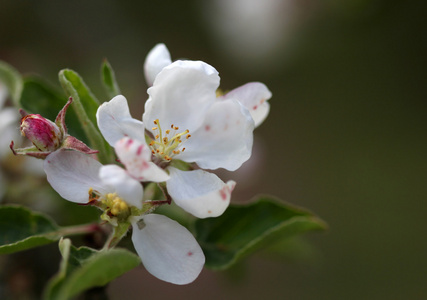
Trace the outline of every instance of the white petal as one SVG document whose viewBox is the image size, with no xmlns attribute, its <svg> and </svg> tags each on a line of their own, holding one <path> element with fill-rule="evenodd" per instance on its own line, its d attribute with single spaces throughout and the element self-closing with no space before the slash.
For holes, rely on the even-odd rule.
<svg viewBox="0 0 427 300">
<path fill-rule="evenodd" d="M 126 99 L 123 95 L 118 95 L 108 102 L 105 102 L 99 107 L 96 115 L 98 126 L 102 134 L 109 144 L 114 147 L 114 144 L 123 137 L 128 136 L 140 140 L 145 139 L 144 132 L 144 127 L 142 122 L 133 118 L 130 114 L 128 104 Z"/>
<path fill-rule="evenodd" d="M 12 140 L 16 141 L 20 139 L 19 122 L 19 115 L 18 111 L 14 108 L 10 107 L 11 108 L 5 108 L 0 111 L 0 159 L 1 159 L 12 153 L 9 146 Z"/>
<path fill-rule="evenodd" d="M 268 114 L 270 109 L 270 104 L 266 101 L 271 98 L 272 94 L 268 88 L 262 83 L 258 82 L 252 82 L 241 86 L 231 91 L 221 98 L 226 99 L 235 99 L 242 103 L 250 112 L 255 122 L 255 127 L 257 127 L 264 121 Z"/>
<path fill-rule="evenodd" d="M 178 158 L 187 162 L 196 162 L 201 168 L 210 169 L 224 168 L 228 170 L 233 171 L 240 167 L 244 162 L 250 158 L 252 149 L 254 123 L 247 109 L 236 100 L 228 100 L 226 101 L 217 101 L 209 110 L 201 127 L 194 133 L 190 132 L 191 137 L 184 143 L 185 151 L 179 154 Z"/>
<path fill-rule="evenodd" d="M 140 209 L 142 208 L 142 202 L 143 192 L 142 185 L 136 180 L 126 173 L 128 172 L 116 165 L 107 165 L 100 168 L 99 172 L 99 176 L 104 184 L 112 187 L 119 197 L 123 199 L 126 203 L 134 206 Z"/>
<path fill-rule="evenodd" d="M 1 109 L 6 101 L 8 95 L 8 91 L 6 87 L 3 83 L 0 82 L 0 109 Z"/>
<path fill-rule="evenodd" d="M 145 111 L 143 117 L 143 121 L 148 129 L 154 133 L 151 129 L 156 119 L 159 119 L 162 128 L 167 128 L 173 124 L 178 127 L 183 131 L 187 129 L 193 131 L 199 127 L 202 123 L 206 112 L 216 99 L 215 92 L 219 84 L 220 79 L 216 70 L 206 63 L 199 61 L 176 61 L 163 69 L 157 76 L 152 87 L 148 89 L 149 98 L 145 105 Z"/>
<path fill-rule="evenodd" d="M 162 215 L 150 214 L 143 217 L 139 227 L 137 222 L 133 223 L 132 239 L 134 246 L 144 265 L 148 272 L 160 279 L 171 283 L 181 285 L 190 283 L 196 279 L 202 270 L 205 260 L 205 258 L 202 250 L 193 236 L 187 229 L 178 223 Z"/>
<path fill-rule="evenodd" d="M 90 188 L 103 194 L 104 194 L 110 191 L 109 187 L 108 187 L 102 183 L 98 175 L 99 171 L 102 166 L 98 161 L 80 152 L 67 150 L 58 150 L 49 155 L 44 161 L 44 169 L 46 173 L 48 181 L 51 185 L 64 199 L 78 203 L 87 203 L 89 198 L 88 192 Z"/>
<path fill-rule="evenodd" d="M 167 48 L 164 44 L 157 44 L 148 54 L 145 60 L 144 65 L 144 71 L 147 84 L 149 87 L 153 85 L 154 80 L 157 75 L 163 68 L 172 63 L 170 54 Z"/>
<path fill-rule="evenodd" d="M 126 168 L 129 174 L 139 181 L 145 181 L 162 182 L 168 180 L 170 177 L 164 170 L 160 168 L 151 161 L 152 152 L 146 144 L 128 137 L 126 137 L 119 140 L 115 145 L 115 150 L 120 161 Z"/>
<path fill-rule="evenodd" d="M 188 171 L 182 171 L 171 167 L 169 168 L 171 179 L 166 182 L 168 192 L 177 205 L 198 218 L 217 217 L 223 213 L 230 203 L 231 193 L 235 185 L 235 181 L 228 181 L 226 184 L 214 174 L 202 170 Z"/>
</svg>

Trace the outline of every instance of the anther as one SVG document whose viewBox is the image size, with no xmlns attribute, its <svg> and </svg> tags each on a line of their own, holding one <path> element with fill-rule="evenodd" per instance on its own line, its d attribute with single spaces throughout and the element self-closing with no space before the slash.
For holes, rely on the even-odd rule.
<svg viewBox="0 0 427 300">
<path fill-rule="evenodd" d="M 159 128 L 155 127 L 152 127 L 152 130 L 157 130 Z"/>
</svg>

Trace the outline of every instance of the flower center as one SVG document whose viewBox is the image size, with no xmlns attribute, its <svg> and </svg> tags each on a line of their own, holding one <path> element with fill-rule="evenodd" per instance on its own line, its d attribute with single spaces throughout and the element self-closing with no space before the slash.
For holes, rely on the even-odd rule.
<svg viewBox="0 0 427 300">
<path fill-rule="evenodd" d="M 112 216 L 125 215 L 129 214 L 130 210 L 128 205 L 127 204 L 122 198 L 118 197 L 116 193 L 107 193 L 101 201 L 102 203 L 106 205 L 110 212 Z"/>
<path fill-rule="evenodd" d="M 163 132 L 158 118 L 153 122 L 156 126 L 151 129 L 155 132 L 155 139 L 151 141 L 149 145 L 152 151 L 152 154 L 160 159 L 168 162 L 172 160 L 172 158 L 185 150 L 182 145 L 185 141 L 191 137 L 188 129 L 182 132 L 178 132 L 179 128 L 172 123 L 169 128 Z"/>
</svg>

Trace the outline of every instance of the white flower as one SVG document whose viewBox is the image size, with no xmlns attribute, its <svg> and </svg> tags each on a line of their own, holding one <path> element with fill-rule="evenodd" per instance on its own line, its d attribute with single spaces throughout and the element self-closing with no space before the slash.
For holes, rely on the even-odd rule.
<svg viewBox="0 0 427 300">
<path fill-rule="evenodd" d="M 218 73 L 212 66 L 200 61 L 177 61 L 163 68 L 156 77 L 152 87 L 148 89 L 149 98 L 146 102 L 143 123 L 131 117 L 126 99 L 122 96 L 117 96 L 110 101 L 101 105 L 97 113 L 98 126 L 110 145 L 115 146 L 120 160 L 131 154 L 119 154 L 131 150 L 119 149 L 115 143 L 124 137 L 132 138 L 135 144 L 145 145 L 144 124 L 153 137 L 148 146 L 152 151 L 154 163 L 168 170 L 170 177 L 166 182 L 168 192 L 177 205 L 199 218 L 220 216 L 228 206 L 232 191 L 235 185 L 234 181 L 223 182 L 215 175 L 202 170 L 184 171 L 172 167 L 170 163 L 174 158 L 190 163 L 196 163 L 200 167 L 206 169 L 224 168 L 233 171 L 240 167 L 251 156 L 254 122 L 248 110 L 238 101 L 232 98 L 220 99 L 215 96 L 219 83 Z"/>
<path fill-rule="evenodd" d="M 195 239 L 189 231 L 178 223 L 162 215 L 151 214 L 139 216 L 134 216 L 132 207 L 142 209 L 142 202 L 143 190 L 139 181 L 135 179 L 125 170 L 115 165 L 102 165 L 96 160 L 82 153 L 76 151 L 58 150 L 49 155 L 44 162 L 44 166 L 48 181 L 55 190 L 64 198 L 72 202 L 84 204 L 91 203 L 104 209 L 104 214 L 119 222 L 130 222 L 132 226 L 132 239 L 134 246 L 146 269 L 153 275 L 162 280 L 176 284 L 186 284 L 194 281 L 202 270 L 205 260 L 203 252 Z M 133 174 L 139 168 L 134 168 Z"/>
<path fill-rule="evenodd" d="M 264 121 L 268 114 L 270 109 L 270 104 L 266 101 L 271 98 L 272 94 L 264 84 L 259 82 L 251 82 L 234 89 L 223 96 L 218 97 L 220 100 L 235 99 L 244 105 L 249 111 L 255 123 L 255 127 L 257 127 Z M 172 63 L 170 54 L 167 48 L 164 44 L 158 44 L 148 54 L 144 63 L 144 70 L 145 76 L 148 86 L 152 86 L 155 79 L 162 69 Z"/>
</svg>

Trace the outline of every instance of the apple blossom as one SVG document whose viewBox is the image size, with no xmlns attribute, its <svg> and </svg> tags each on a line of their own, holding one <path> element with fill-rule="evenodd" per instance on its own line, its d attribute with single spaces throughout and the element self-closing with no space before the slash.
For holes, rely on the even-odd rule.
<svg viewBox="0 0 427 300">
<path fill-rule="evenodd" d="M 146 129 L 152 137 L 148 145 L 151 150 L 153 163 L 169 171 L 170 179 L 166 181 L 167 191 L 177 205 L 199 218 L 220 216 L 228 206 L 232 191 L 235 185 L 234 181 L 223 182 L 215 175 L 202 170 L 183 171 L 173 166 L 173 160 L 181 160 L 188 163 L 195 163 L 200 167 L 206 169 L 224 168 L 233 171 L 240 167 L 251 156 L 254 122 L 248 110 L 236 99 L 217 100 L 216 93 L 220 80 L 217 72 L 212 66 L 200 61 L 176 61 L 162 69 L 155 79 L 152 87 L 148 89 L 149 98 L 146 103 L 143 118 L 144 123 L 131 117 L 126 99 L 120 95 L 101 105 L 97 113 L 98 126 L 105 139 L 112 146 L 123 137 L 128 137 L 145 145 L 144 124 L 154 126 Z M 120 158 L 120 150 L 116 150 Z"/>
<path fill-rule="evenodd" d="M 249 111 L 255 123 L 255 127 L 258 127 L 266 118 L 271 107 L 267 101 L 271 98 L 272 94 L 264 84 L 259 82 L 250 82 L 232 90 L 224 95 L 220 91 L 219 95 L 219 99 L 222 100 L 235 99 L 244 105 Z M 164 44 L 160 43 L 155 46 L 148 54 L 144 63 L 144 72 L 148 86 L 152 86 L 156 77 L 163 68 L 171 64 L 172 62 L 170 54 L 167 48 Z"/>
<path fill-rule="evenodd" d="M 124 232 L 119 238 L 124 235 L 130 226 L 132 227 L 132 239 L 134 246 L 146 269 L 153 275 L 162 280 L 176 284 L 189 284 L 197 278 L 203 267 L 205 260 L 203 252 L 195 239 L 187 229 L 178 223 L 162 215 L 150 214 L 152 207 L 148 201 L 148 209 L 143 203 L 143 189 L 141 183 L 125 170 L 116 165 L 103 165 L 91 157 L 79 152 L 61 149 L 49 155 L 44 162 L 44 166 L 48 181 L 51 185 L 63 198 L 72 202 L 83 204 L 90 204 L 101 208 L 104 212 L 101 217 L 117 228 L 124 228 Z M 135 167 L 132 171 L 133 175 L 139 168 Z"/>
<path fill-rule="evenodd" d="M 31 147 L 14 149 L 14 141 L 11 142 L 10 147 L 12 151 L 15 155 L 26 155 L 44 159 L 51 153 L 61 148 L 76 150 L 88 154 L 94 154 L 99 152 L 91 149 L 81 141 L 67 133 L 67 128 L 65 124 L 65 117 L 67 109 L 72 102 L 71 96 L 68 101 L 57 116 L 54 123 L 38 114 L 26 114 L 22 109 L 20 112 L 22 116 L 20 129 L 22 135 L 27 137 L 33 144 Z"/>
</svg>

